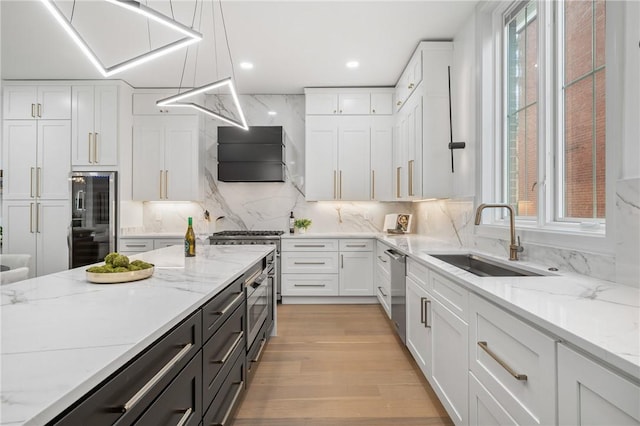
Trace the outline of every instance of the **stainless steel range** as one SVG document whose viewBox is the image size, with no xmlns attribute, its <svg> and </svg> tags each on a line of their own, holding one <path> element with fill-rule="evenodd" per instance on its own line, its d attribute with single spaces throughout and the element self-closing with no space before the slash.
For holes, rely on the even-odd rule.
<svg viewBox="0 0 640 426">
<path fill-rule="evenodd" d="M 263 244 L 272 244 L 276 246 L 276 269 L 274 275 L 276 281 L 275 285 L 277 296 L 277 300 L 281 302 L 281 293 L 280 270 L 281 262 L 280 260 L 281 236 L 285 231 L 257 231 L 251 230 L 247 231 L 243 230 L 227 230 L 212 234 L 209 239 L 211 245 Z"/>
</svg>

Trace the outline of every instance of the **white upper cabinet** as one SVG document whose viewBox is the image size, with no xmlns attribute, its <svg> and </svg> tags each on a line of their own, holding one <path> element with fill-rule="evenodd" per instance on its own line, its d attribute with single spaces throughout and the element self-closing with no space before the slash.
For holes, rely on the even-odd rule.
<svg viewBox="0 0 640 426">
<path fill-rule="evenodd" d="M 393 109 L 392 104 L 393 94 L 391 90 L 387 91 L 378 89 L 377 91 L 365 88 L 347 88 L 309 89 L 305 89 L 306 115 L 391 115 Z"/>
<path fill-rule="evenodd" d="M 337 169 L 338 129 L 336 119 L 332 117 L 306 117 L 306 138 L 305 147 L 306 165 L 305 169 L 306 173 L 305 190 L 307 200 L 333 200 L 337 198 Z"/>
<path fill-rule="evenodd" d="M 197 115 L 197 111 L 191 108 L 179 107 L 161 107 L 156 105 L 157 101 L 176 94 L 176 90 L 158 90 L 154 89 L 153 91 L 141 90 L 137 90 L 133 95 L 133 115 Z M 201 102 L 200 98 L 189 99 L 189 102 Z"/>
<path fill-rule="evenodd" d="M 198 132 L 198 117 L 136 117 L 134 125 L 133 150 L 133 178 L 132 199 L 143 201 L 193 201 L 201 199 L 200 186 L 199 182 L 201 169 L 200 164 Z"/>
<path fill-rule="evenodd" d="M 118 86 L 73 86 L 72 91 L 72 115 L 73 119 L 72 138 L 72 166 L 113 166 L 118 164 L 118 116 L 119 112 L 118 103 Z"/>
<path fill-rule="evenodd" d="M 370 123 L 367 117 L 349 118 L 346 122 L 339 123 L 338 142 L 338 199 L 343 200 L 370 200 Z"/>
<path fill-rule="evenodd" d="M 3 119 L 71 119 L 71 87 L 58 85 L 5 85 L 3 89 Z"/>
<path fill-rule="evenodd" d="M 407 100 L 422 81 L 423 79 L 423 53 L 420 45 L 419 45 L 400 77 L 396 86 L 396 110 L 400 110 L 404 105 Z"/>
<path fill-rule="evenodd" d="M 371 128 L 371 200 L 382 201 L 389 201 L 393 199 L 393 177 L 391 163 L 393 148 L 393 124 L 392 117 L 380 117 L 372 121 Z"/>
</svg>

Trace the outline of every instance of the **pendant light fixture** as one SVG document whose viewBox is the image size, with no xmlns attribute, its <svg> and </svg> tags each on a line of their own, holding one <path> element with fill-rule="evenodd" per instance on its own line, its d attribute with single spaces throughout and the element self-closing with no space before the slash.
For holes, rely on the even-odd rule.
<svg viewBox="0 0 640 426">
<path fill-rule="evenodd" d="M 232 77 L 228 77 L 216 81 L 157 101 L 157 106 L 172 107 L 189 107 L 227 123 L 245 130 L 249 130 L 244 114 L 241 107 L 234 83 L 235 74 L 228 39 L 221 1 L 220 3 L 220 10 L 226 44 L 232 73 Z M 228 87 L 239 117 L 239 120 L 221 115 L 217 112 L 198 104 L 189 102 L 180 102 L 210 90 L 226 87 Z M 211 0 L 212 16 L 212 25 L 214 49 L 214 58 L 216 66 L 216 77 L 218 77 L 217 66 L 218 63 L 215 36 L 215 29 L 214 0 Z M 183 68 L 183 75 L 186 65 L 186 59 Z M 195 76 L 196 69 L 194 69 L 194 82 Z M 179 90 L 181 91 L 182 79 Z"/>
<path fill-rule="evenodd" d="M 127 10 L 143 16 L 180 33 L 184 37 L 176 41 L 167 44 L 109 67 L 104 65 L 78 32 L 74 28 L 71 23 L 56 5 L 54 0 L 41 0 L 47 9 L 64 29 L 81 50 L 104 77 L 109 77 L 115 74 L 152 60 L 202 40 L 202 35 L 188 27 L 146 6 L 135 0 L 103 0 L 109 3 L 123 8 Z"/>
</svg>

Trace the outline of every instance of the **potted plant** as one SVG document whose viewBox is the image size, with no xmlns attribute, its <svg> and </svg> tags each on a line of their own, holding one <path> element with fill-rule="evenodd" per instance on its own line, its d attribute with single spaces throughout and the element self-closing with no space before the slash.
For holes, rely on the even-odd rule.
<svg viewBox="0 0 640 426">
<path fill-rule="evenodd" d="M 310 219 L 302 218 L 300 219 L 296 219 L 294 223 L 295 228 L 297 228 L 299 233 L 305 233 L 307 228 L 311 225 L 312 221 Z"/>
</svg>

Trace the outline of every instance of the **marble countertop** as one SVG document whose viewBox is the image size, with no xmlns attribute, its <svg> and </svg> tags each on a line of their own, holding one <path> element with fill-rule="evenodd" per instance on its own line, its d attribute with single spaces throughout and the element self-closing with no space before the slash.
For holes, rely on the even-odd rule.
<svg viewBox="0 0 640 426">
<path fill-rule="evenodd" d="M 121 234 L 117 237 L 120 239 L 134 239 L 157 238 L 184 238 L 185 233 L 179 233 L 163 232 L 161 233 L 138 233 L 126 235 Z"/>
<path fill-rule="evenodd" d="M 282 239 L 297 238 L 308 238 L 312 239 L 329 238 L 375 238 L 384 234 L 372 232 L 344 232 L 322 233 L 307 232 L 303 234 L 296 233 L 294 234 L 286 233 L 281 236 Z"/>
<path fill-rule="evenodd" d="M 505 258 L 499 258 L 482 253 L 462 249 L 440 241 L 417 235 L 394 236 L 379 234 L 378 239 L 437 271 L 446 277 L 534 324 L 554 334 L 562 340 L 579 347 L 640 381 L 640 289 L 563 271 L 549 272 L 548 268 L 556 265 L 543 265 L 521 261 L 516 262 L 519 268 L 551 275 L 538 277 L 480 277 L 458 268 L 429 255 L 447 253 L 474 253 L 507 264 L 511 263 Z"/>
<path fill-rule="evenodd" d="M 93 284 L 86 281 L 84 267 L 1 286 L 1 360 L 2 374 L 0 384 L 0 425 L 45 424 L 202 305 L 264 256 L 273 250 L 273 246 L 204 246 L 198 248 L 198 256 L 185 259 L 182 246 L 174 246 L 135 255 L 131 259 L 142 259 L 155 265 L 154 276 L 141 281 L 119 284 Z"/>
</svg>

